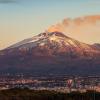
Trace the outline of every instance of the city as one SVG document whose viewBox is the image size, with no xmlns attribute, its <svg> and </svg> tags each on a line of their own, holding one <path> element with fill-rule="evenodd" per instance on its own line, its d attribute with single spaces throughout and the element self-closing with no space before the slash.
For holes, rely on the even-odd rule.
<svg viewBox="0 0 100 100">
<path fill-rule="evenodd" d="M 83 77 L 77 76 L 65 76 L 67 75 L 59 76 L 51 76 L 53 75 L 45 76 L 34 76 L 30 75 L 18 74 L 14 75 L 8 74 L 3 74 L 5 75 L 0 75 L 0 90 L 3 90 L 15 88 L 27 88 L 33 90 L 46 90 L 59 92 L 68 93 L 74 91 L 85 92 L 88 90 L 94 90 L 98 92 L 100 92 L 100 77 L 98 76 L 81 76 Z"/>
</svg>

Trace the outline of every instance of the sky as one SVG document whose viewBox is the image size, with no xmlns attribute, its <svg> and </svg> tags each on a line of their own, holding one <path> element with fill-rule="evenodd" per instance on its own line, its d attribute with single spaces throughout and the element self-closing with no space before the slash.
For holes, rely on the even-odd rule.
<svg viewBox="0 0 100 100">
<path fill-rule="evenodd" d="M 61 21 L 66 18 L 75 18 L 85 16 L 96 15 L 100 15 L 100 0 L 0 0 L 0 49 L 1 49 L 5 48 L 13 44 L 26 38 L 28 38 L 45 31 L 46 30 L 51 26 Z M 98 38 L 94 38 L 92 37 L 93 42 L 99 42 L 98 37 L 100 37 L 100 34 L 94 36 Z M 90 37 L 90 42 L 88 38 L 87 44 L 88 43 L 91 43 L 91 39 Z M 85 37 L 84 35 L 84 40 L 82 40 L 83 42 L 85 41 Z M 74 35 L 70 35 L 73 37 L 74 37 Z M 91 37 L 91 33 L 90 36 Z M 80 40 L 81 42 L 81 39 Z"/>
</svg>

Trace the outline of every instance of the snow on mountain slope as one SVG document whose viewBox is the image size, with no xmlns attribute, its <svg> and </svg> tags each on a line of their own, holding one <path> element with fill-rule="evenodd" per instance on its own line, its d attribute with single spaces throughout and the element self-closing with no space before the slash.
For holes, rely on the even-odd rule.
<svg viewBox="0 0 100 100">
<path fill-rule="evenodd" d="M 27 39 L 24 40 L 14 45 L 13 45 L 6 49 L 7 50 L 10 52 L 14 52 L 13 48 L 14 49 L 18 51 L 19 49 L 22 52 L 28 52 L 30 49 L 32 52 L 32 54 L 37 55 L 41 55 L 41 56 L 45 55 L 45 56 L 49 55 L 50 56 L 55 56 L 53 55 L 58 56 L 60 55 L 65 56 L 71 56 L 72 54 L 72 57 L 90 57 L 88 58 L 94 57 L 92 56 L 96 54 L 97 56 L 99 52 L 100 54 L 100 51 L 95 49 L 94 47 L 93 49 L 93 46 L 80 42 L 67 36 L 60 32 L 54 32 L 48 33 L 50 32 L 46 32 L 42 33 L 31 38 Z"/>
<path fill-rule="evenodd" d="M 42 38 L 41 36 L 34 36 L 34 37 L 22 40 L 22 41 L 15 44 L 7 48 L 10 48 L 8 49 L 18 47 L 25 44 L 38 41 L 38 40 Z"/>
<path fill-rule="evenodd" d="M 53 44 L 54 43 L 58 45 L 59 46 L 66 46 L 75 47 L 87 49 L 91 49 L 92 48 L 88 45 L 84 43 L 82 43 L 76 40 L 66 36 L 62 33 L 58 32 L 54 32 L 50 33 L 42 33 L 31 38 L 27 39 L 24 40 L 13 45 L 9 47 L 9 49 L 12 48 L 22 47 L 26 48 L 24 47 L 28 48 L 26 47 L 31 48 L 38 45 L 39 46 L 48 45 L 48 43 L 51 44 L 49 43 Z"/>
</svg>

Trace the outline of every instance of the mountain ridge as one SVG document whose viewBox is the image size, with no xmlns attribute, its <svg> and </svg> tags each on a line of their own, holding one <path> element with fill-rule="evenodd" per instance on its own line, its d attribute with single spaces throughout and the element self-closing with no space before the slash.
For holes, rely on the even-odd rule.
<svg viewBox="0 0 100 100">
<path fill-rule="evenodd" d="M 100 72 L 100 50 L 91 45 L 80 42 L 65 35 L 61 32 L 57 32 L 45 32 L 28 39 L 24 40 L 5 49 L 0 52 L 0 71 L 6 72 L 14 72 L 14 73 L 18 72 L 22 72 L 24 73 L 29 72 L 35 74 L 42 74 L 46 73 L 47 75 L 50 74 L 74 74 L 95 74 Z M 94 72 L 91 72 L 92 71 Z"/>
</svg>

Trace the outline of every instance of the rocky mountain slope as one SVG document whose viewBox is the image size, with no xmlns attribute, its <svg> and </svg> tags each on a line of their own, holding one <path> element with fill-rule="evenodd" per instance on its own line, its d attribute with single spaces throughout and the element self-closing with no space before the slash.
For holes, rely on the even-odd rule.
<svg viewBox="0 0 100 100">
<path fill-rule="evenodd" d="M 7 48 L 1 51 L 0 52 L 0 72 L 19 73 L 23 73 L 42 74 L 42 75 L 47 74 L 45 75 L 52 74 L 56 75 L 61 74 L 80 75 L 89 75 L 100 74 L 100 50 L 95 47 L 92 45 L 86 44 L 78 41 L 67 36 L 60 32 L 45 32 L 28 39 L 26 39 Z"/>
</svg>

